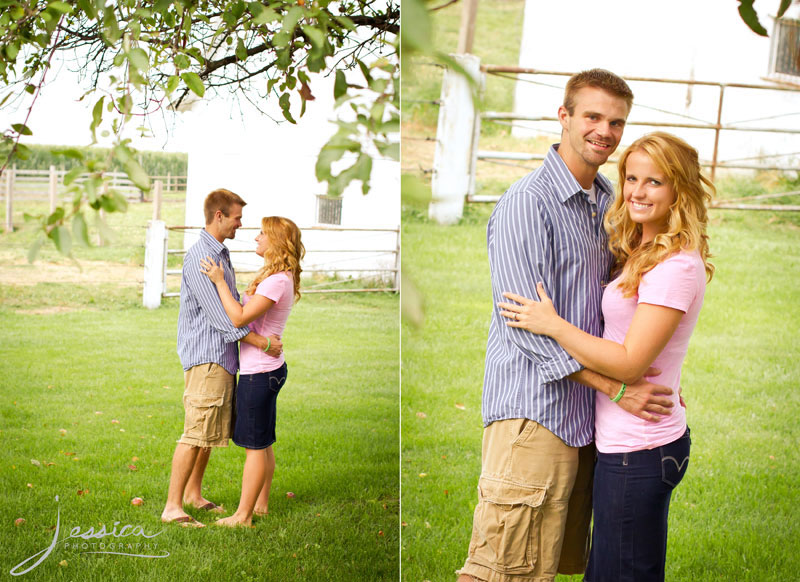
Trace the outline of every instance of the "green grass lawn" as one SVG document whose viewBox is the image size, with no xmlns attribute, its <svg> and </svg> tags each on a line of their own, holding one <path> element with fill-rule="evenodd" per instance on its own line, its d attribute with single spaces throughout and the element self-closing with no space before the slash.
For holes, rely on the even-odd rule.
<svg viewBox="0 0 800 582">
<path fill-rule="evenodd" d="M 691 582 L 712 580 L 761 582 L 794 580 L 800 570 L 797 542 L 800 537 L 800 455 L 797 444 L 800 440 L 798 377 L 800 373 L 800 245 L 800 214 L 712 211 L 710 233 L 717 273 L 708 287 L 704 306 L 681 377 L 694 444 L 688 473 L 673 495 L 666 580 Z M 425 321 L 419 329 L 404 322 L 402 336 L 402 579 L 407 582 L 452 582 L 465 557 L 469 541 L 479 473 L 482 426 L 480 404 L 486 342 L 491 304 L 489 273 L 485 247 L 485 225 L 490 208 L 471 206 L 460 225 L 444 228 L 407 212 L 403 224 L 404 273 L 409 275 L 424 297 Z M 560 576 L 559 581 L 582 579 Z"/>
<path fill-rule="evenodd" d="M 59 541 L 48 558 L 24 577 L 33 580 L 240 580 L 311 581 L 396 580 L 399 560 L 398 419 L 398 299 L 394 295 L 344 296 L 305 296 L 295 307 L 284 336 L 289 377 L 279 399 L 276 452 L 277 465 L 269 517 L 256 520 L 254 529 L 188 529 L 160 524 L 159 517 L 165 501 L 174 446 L 182 431 L 183 374 L 176 352 L 177 300 L 167 300 L 160 310 L 141 309 L 140 291 L 135 287 L 41 283 L 35 286 L 3 285 L 0 312 L 0 489 L 3 493 L 0 524 L 2 572 L 49 546 L 59 519 Z M 205 480 L 207 497 L 233 511 L 238 503 L 244 450 L 233 446 L 213 452 Z M 110 530 L 139 525 L 151 540 L 138 536 L 89 540 L 98 543 L 150 543 L 125 552 L 170 555 L 159 560 L 87 552 L 64 544 L 73 528 Z M 192 510 L 197 519 L 210 524 L 212 515 Z M 130 505 L 135 496 L 145 500 L 140 507 Z"/>
</svg>

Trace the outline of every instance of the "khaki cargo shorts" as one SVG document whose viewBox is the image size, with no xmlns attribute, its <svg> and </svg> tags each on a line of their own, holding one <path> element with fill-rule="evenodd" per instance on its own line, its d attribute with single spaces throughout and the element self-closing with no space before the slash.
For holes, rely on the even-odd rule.
<svg viewBox="0 0 800 582">
<path fill-rule="evenodd" d="M 583 572 L 588 559 L 593 468 L 595 453 L 593 444 L 582 448 L 570 447 L 539 423 L 526 419 L 510 419 L 494 422 L 485 428 L 482 451 L 482 471 L 478 485 L 479 501 L 474 513 L 473 530 L 466 563 L 460 572 L 487 582 L 552 582 L 557 573 L 572 574 Z"/>
<path fill-rule="evenodd" d="M 178 442 L 197 447 L 227 447 L 232 433 L 232 405 L 234 389 L 234 377 L 221 366 L 214 363 L 196 365 L 185 372 L 185 389 L 183 399 L 185 414 L 184 430 Z"/>
</svg>

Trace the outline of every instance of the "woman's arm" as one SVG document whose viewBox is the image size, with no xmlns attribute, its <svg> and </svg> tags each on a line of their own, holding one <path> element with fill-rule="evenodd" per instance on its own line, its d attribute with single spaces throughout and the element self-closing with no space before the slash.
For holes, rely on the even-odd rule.
<svg viewBox="0 0 800 582">
<path fill-rule="evenodd" d="M 274 305 L 274 301 L 261 295 L 254 294 L 245 306 L 240 305 L 233 296 L 224 279 L 224 273 L 221 261 L 218 266 L 210 256 L 206 260 L 200 259 L 201 271 L 215 284 L 223 306 L 228 316 L 235 327 L 240 328 L 245 326 L 263 315 Z"/>
<path fill-rule="evenodd" d="M 640 378 L 667 344 L 681 320 L 684 311 L 664 306 L 640 303 L 637 307 L 623 344 L 596 337 L 581 330 L 558 316 L 541 283 L 536 286 L 541 301 L 529 299 L 510 293 L 504 293 L 505 297 L 518 303 L 499 303 L 501 314 L 509 319 L 507 325 L 552 337 L 574 358 L 584 366 L 599 373 L 631 384 Z"/>
</svg>

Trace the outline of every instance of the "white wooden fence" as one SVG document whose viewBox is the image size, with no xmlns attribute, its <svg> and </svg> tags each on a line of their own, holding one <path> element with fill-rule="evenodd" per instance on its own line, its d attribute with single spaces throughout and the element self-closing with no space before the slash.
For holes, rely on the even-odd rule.
<svg viewBox="0 0 800 582">
<path fill-rule="evenodd" d="M 305 240 L 309 240 L 311 233 L 329 232 L 352 233 L 394 233 L 393 249 L 388 245 L 357 248 L 344 248 L 307 246 L 303 274 L 320 273 L 334 278 L 316 285 L 305 285 L 302 293 L 400 292 L 400 228 L 359 228 L 317 225 L 300 228 Z M 168 278 L 173 276 L 173 282 L 180 279 L 182 268 L 168 268 L 168 257 L 185 255 L 185 249 L 169 248 L 169 232 L 197 232 L 202 227 L 170 226 L 155 216 L 159 204 L 154 204 L 154 218 L 150 221 L 147 229 L 144 274 L 143 305 L 152 309 L 160 306 L 163 298 L 180 296 L 178 291 L 168 291 Z M 334 277 L 343 273 L 347 281 L 372 279 L 389 280 L 392 284 L 378 287 L 344 288 L 319 288 L 344 282 Z M 350 254 L 371 264 L 367 266 L 343 266 L 342 261 L 309 260 L 310 256 L 332 255 L 340 256 Z M 233 248 L 230 253 L 244 253 L 253 254 L 254 245 L 251 249 Z M 238 268 L 236 272 L 255 272 L 254 267 Z M 258 228 L 242 227 L 240 231 L 258 231 Z"/>
<path fill-rule="evenodd" d="M 10 231 L 14 229 L 13 216 L 13 207 L 15 202 L 49 202 L 51 212 L 60 204 L 71 197 L 67 193 L 68 187 L 64 185 L 64 177 L 69 171 L 50 166 L 49 170 L 18 169 L 14 166 L 3 171 L 2 190 L 6 208 L 6 230 Z M 135 186 L 123 172 L 110 172 L 105 174 L 111 179 L 109 187 L 119 192 L 132 202 L 144 202 L 144 193 Z M 150 176 L 153 182 L 160 181 L 162 185 L 162 193 L 184 193 L 186 188 L 186 175 Z M 74 182 L 79 184 L 86 180 L 87 175 L 81 175 Z"/>
</svg>

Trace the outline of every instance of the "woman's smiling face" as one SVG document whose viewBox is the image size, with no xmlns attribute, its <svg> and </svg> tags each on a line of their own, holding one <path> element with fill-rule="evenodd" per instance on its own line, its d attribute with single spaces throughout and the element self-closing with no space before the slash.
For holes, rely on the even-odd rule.
<svg viewBox="0 0 800 582">
<path fill-rule="evenodd" d="M 669 218 L 670 208 L 676 199 L 675 192 L 661 171 L 645 152 L 638 150 L 631 153 L 626 160 L 625 171 L 625 182 L 623 188 L 623 195 L 630 216 L 633 221 L 643 225 L 642 236 L 642 242 L 649 242 L 658 234 L 666 230 Z"/>
</svg>

